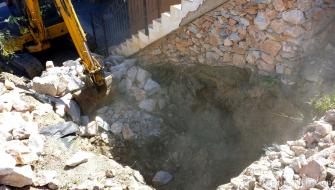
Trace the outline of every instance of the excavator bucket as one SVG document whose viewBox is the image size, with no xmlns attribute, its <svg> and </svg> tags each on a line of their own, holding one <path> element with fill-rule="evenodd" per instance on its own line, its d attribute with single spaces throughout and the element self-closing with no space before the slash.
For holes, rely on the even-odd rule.
<svg viewBox="0 0 335 190">
<path fill-rule="evenodd" d="M 74 97 L 76 101 L 77 101 L 81 108 L 84 112 L 84 114 L 89 114 L 93 112 L 98 107 L 102 105 L 111 100 L 114 95 L 112 94 L 116 91 L 112 89 L 112 75 L 105 77 L 105 84 L 101 86 L 97 86 L 94 82 L 87 82 L 84 88 L 74 94 Z"/>
</svg>

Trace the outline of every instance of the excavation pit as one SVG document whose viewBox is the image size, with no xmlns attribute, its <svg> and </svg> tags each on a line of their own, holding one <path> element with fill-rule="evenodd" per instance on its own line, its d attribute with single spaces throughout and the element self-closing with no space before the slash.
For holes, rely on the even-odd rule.
<svg viewBox="0 0 335 190">
<path fill-rule="evenodd" d="M 303 131 L 302 126 L 310 121 L 312 112 L 292 86 L 283 85 L 277 77 L 253 75 L 250 70 L 229 66 L 220 67 L 204 66 L 188 67 L 165 65 L 147 67 L 146 69 L 150 71 L 152 79 L 160 84 L 158 95 L 148 95 L 143 101 L 141 93 L 133 94 L 135 86 L 141 85 L 135 81 L 130 85 L 125 85 L 125 78 L 115 81 L 115 90 L 123 93 L 116 94 L 111 103 L 98 110 L 94 116 L 99 116 L 110 124 L 114 134 L 110 140 L 113 145 L 110 151 L 120 162 L 140 171 L 145 178 L 147 183 L 158 189 L 214 189 L 240 173 L 243 169 L 261 156 L 267 147 L 277 143 L 283 143 L 288 140 L 297 138 Z M 172 175 L 173 179 L 165 185 L 156 185 L 152 180 L 157 171 L 165 171 Z M 140 103 L 149 99 L 157 102 L 156 108 L 150 110 L 146 107 L 142 108 Z M 159 99 L 164 99 L 165 108 L 159 108 Z"/>
</svg>

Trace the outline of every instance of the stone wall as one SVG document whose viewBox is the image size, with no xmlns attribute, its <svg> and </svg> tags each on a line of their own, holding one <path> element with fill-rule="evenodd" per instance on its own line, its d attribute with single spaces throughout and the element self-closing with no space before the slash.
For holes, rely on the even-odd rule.
<svg viewBox="0 0 335 190">
<path fill-rule="evenodd" d="M 293 75 L 300 56 L 316 48 L 323 48 L 316 46 L 317 42 L 326 41 L 327 35 L 335 33 L 335 0 L 231 0 L 224 3 L 220 6 L 186 25 L 181 27 L 175 32 L 159 40 L 134 56 L 146 63 L 156 64 L 160 63 L 181 64 L 196 65 L 196 64 L 219 65 L 234 65 L 240 67 L 248 67 L 265 74 L 274 73 L 289 75 Z"/>
</svg>

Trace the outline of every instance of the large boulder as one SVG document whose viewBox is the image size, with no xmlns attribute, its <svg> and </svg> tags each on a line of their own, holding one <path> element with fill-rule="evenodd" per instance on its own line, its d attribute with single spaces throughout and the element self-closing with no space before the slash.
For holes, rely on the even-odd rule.
<svg viewBox="0 0 335 190">
<path fill-rule="evenodd" d="M 33 184 L 33 180 L 34 174 L 31 168 L 31 166 L 27 165 L 23 166 L 19 166 L 14 168 L 12 173 L 8 174 L 9 175 L 0 176 L 0 184 L 9 185 L 9 186 L 18 187 L 22 187 L 26 186 L 31 185 Z"/>
</svg>

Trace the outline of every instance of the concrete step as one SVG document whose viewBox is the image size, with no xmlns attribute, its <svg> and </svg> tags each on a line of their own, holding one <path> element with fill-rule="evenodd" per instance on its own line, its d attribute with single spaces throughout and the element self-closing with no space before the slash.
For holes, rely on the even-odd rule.
<svg viewBox="0 0 335 190">
<path fill-rule="evenodd" d="M 161 18 L 157 18 L 159 19 L 154 19 L 153 22 L 153 28 L 158 31 L 160 31 L 162 28 Z"/>
<path fill-rule="evenodd" d="M 182 19 L 182 12 L 181 8 L 182 10 L 182 5 L 180 4 L 177 4 L 170 6 L 170 10 L 171 16 L 175 18 L 176 19 Z"/>
<path fill-rule="evenodd" d="M 145 30 L 140 30 L 137 34 L 132 36 L 132 38 L 121 44 L 109 52 L 116 52 L 123 55 L 130 55 L 142 49 L 151 43 L 163 37 L 174 30 L 178 29 L 181 21 L 189 12 L 194 11 L 206 0 L 181 0 L 181 4 L 170 5 L 170 11 L 161 14 L 161 18 L 155 19 L 151 22 L 153 23 L 149 25 L 149 31 L 148 35 L 145 34 Z"/>
<path fill-rule="evenodd" d="M 139 31 L 138 30 L 138 35 L 141 43 L 143 47 L 144 47 L 149 44 L 149 37 L 145 34 L 145 30 L 143 29 Z"/>
</svg>

